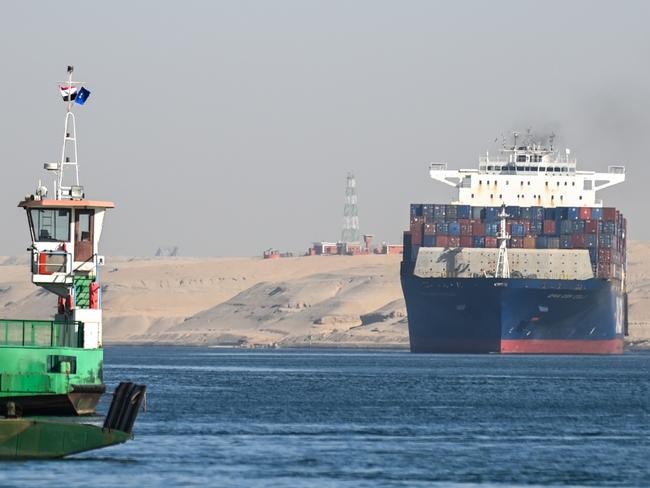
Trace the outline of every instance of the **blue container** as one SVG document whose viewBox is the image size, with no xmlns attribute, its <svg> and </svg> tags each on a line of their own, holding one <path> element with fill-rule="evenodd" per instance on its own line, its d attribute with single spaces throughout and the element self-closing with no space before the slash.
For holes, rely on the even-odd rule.
<svg viewBox="0 0 650 488">
<path fill-rule="evenodd" d="M 473 238 L 473 247 L 478 248 L 484 248 L 485 246 L 485 237 L 481 237 L 477 236 Z"/>
<path fill-rule="evenodd" d="M 421 204 L 411 204 L 410 207 L 410 216 L 413 217 L 419 217 L 423 216 L 423 205 Z"/>
<path fill-rule="evenodd" d="M 447 223 L 437 223 L 436 226 L 436 235 L 448 235 L 449 233 L 449 224 Z"/>
<path fill-rule="evenodd" d="M 530 229 L 529 233 L 531 236 L 535 236 L 543 234 L 543 221 L 539 220 L 535 221 L 531 221 L 530 224 Z"/>
<path fill-rule="evenodd" d="M 460 224 L 457 222 L 449 222 L 448 225 L 448 231 L 450 236 L 460 236 Z"/>
<path fill-rule="evenodd" d="M 614 235 L 616 232 L 616 223 L 612 221 L 603 221 L 602 230 L 602 234 L 610 235 Z"/>
<path fill-rule="evenodd" d="M 459 205 L 457 208 L 457 213 L 458 219 L 468 219 L 472 218 L 471 206 L 467 205 Z"/>
<path fill-rule="evenodd" d="M 428 204 L 422 206 L 422 213 L 425 218 L 425 222 L 430 223 L 434 221 L 434 216 L 433 205 Z"/>
<path fill-rule="evenodd" d="M 537 206 L 535 207 L 530 207 L 531 211 L 531 219 L 534 220 L 538 220 L 540 221 L 544 219 L 544 208 L 542 207 Z"/>
<path fill-rule="evenodd" d="M 568 218 L 568 212 L 569 208 L 567 207 L 559 207 L 555 209 L 556 213 L 556 219 L 559 220 L 567 220 Z"/>
<path fill-rule="evenodd" d="M 433 211 L 434 215 L 434 219 L 436 222 L 440 222 L 445 220 L 446 210 L 446 206 L 444 205 L 434 205 Z"/>
<path fill-rule="evenodd" d="M 571 220 L 573 221 L 569 221 L 572 223 L 573 233 L 576 234 L 583 234 L 585 230 L 585 221 L 583 220 Z"/>
<path fill-rule="evenodd" d="M 479 219 L 484 220 L 485 216 L 485 207 L 471 207 L 471 218 L 474 219 Z"/>
<path fill-rule="evenodd" d="M 530 219 L 532 214 L 531 212 L 531 208 L 529 207 L 520 207 L 520 218 L 525 220 L 529 220 Z"/>
<path fill-rule="evenodd" d="M 541 249 L 547 249 L 548 247 L 548 238 L 545 236 L 540 236 L 536 238 L 536 248 Z"/>
<path fill-rule="evenodd" d="M 423 246 L 426 247 L 435 247 L 435 235 L 424 234 L 423 237 Z"/>
<path fill-rule="evenodd" d="M 449 221 L 453 221 L 457 219 L 458 217 L 457 212 L 458 206 L 456 205 L 451 205 L 451 204 L 446 206 L 446 219 Z"/>
<path fill-rule="evenodd" d="M 525 228 L 524 224 L 512 224 L 511 228 L 511 232 L 512 236 L 517 237 L 521 237 L 525 236 Z"/>
<path fill-rule="evenodd" d="M 495 222 L 489 222 L 491 223 L 486 223 L 486 235 L 492 237 L 496 237 L 498 234 L 499 228 L 499 224 Z"/>
<path fill-rule="evenodd" d="M 500 207 L 486 207 L 485 212 L 485 221 L 488 222 L 494 222 L 498 220 L 499 220 Z"/>
<path fill-rule="evenodd" d="M 615 246 L 616 240 L 614 236 L 612 235 L 600 235 L 599 238 L 599 247 L 606 248 L 614 248 Z"/>
<path fill-rule="evenodd" d="M 555 220 L 557 215 L 557 209 L 553 208 L 544 208 L 544 220 Z"/>
<path fill-rule="evenodd" d="M 517 206 L 506 206 L 506 212 L 510 217 L 512 219 L 520 219 L 521 217 L 521 207 Z"/>
<path fill-rule="evenodd" d="M 580 208 L 576 207 L 568 207 L 567 215 L 567 219 L 570 220 L 579 220 L 580 218 Z"/>
<path fill-rule="evenodd" d="M 598 236 L 595 234 L 589 234 L 585 235 L 585 244 L 587 248 L 596 248 L 598 245 Z"/>
<path fill-rule="evenodd" d="M 567 220 L 562 220 L 558 223 L 560 223 L 560 234 L 563 235 L 569 235 L 573 233 L 573 221 Z"/>
<path fill-rule="evenodd" d="M 570 249 L 573 247 L 572 242 L 572 236 L 568 235 L 564 235 L 560 237 L 560 248 L 563 249 Z"/>
<path fill-rule="evenodd" d="M 547 237 L 547 248 L 552 249 L 556 249 L 560 248 L 560 238 L 558 237 Z"/>
<path fill-rule="evenodd" d="M 603 216 L 603 209 L 600 207 L 594 207 L 591 212 L 592 214 L 592 219 L 595 220 L 602 220 Z"/>
</svg>

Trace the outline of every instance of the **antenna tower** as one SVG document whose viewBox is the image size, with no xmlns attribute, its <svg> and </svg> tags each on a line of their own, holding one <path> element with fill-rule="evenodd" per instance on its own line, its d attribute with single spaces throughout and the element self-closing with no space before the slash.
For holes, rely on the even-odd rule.
<svg viewBox="0 0 650 488">
<path fill-rule="evenodd" d="M 498 238 L 499 244 L 496 273 L 496 278 L 510 278 L 509 264 L 507 250 L 507 243 L 511 236 L 507 232 L 506 223 L 509 216 L 505 210 L 505 206 L 503 206 L 500 215 L 499 213 L 500 221 L 500 230 Z"/>
<path fill-rule="evenodd" d="M 341 242 L 359 242 L 360 238 L 357 202 L 356 185 L 356 181 L 353 173 L 349 172 L 347 176 L 346 191 L 343 222 L 343 227 L 341 237 Z"/>
<path fill-rule="evenodd" d="M 64 135 L 60 161 L 57 166 L 56 173 L 55 189 L 56 199 L 60 200 L 65 197 L 69 198 L 73 198 L 73 185 L 75 190 L 80 188 L 77 155 L 77 146 L 75 117 L 72 110 L 75 105 L 73 95 L 83 82 L 75 81 L 72 80 L 73 66 L 68 66 L 67 70 L 68 74 L 68 80 L 60 83 L 66 84 L 68 96 L 66 110 Z M 72 174 L 74 185 L 67 183 L 65 177 L 66 167 Z"/>
</svg>

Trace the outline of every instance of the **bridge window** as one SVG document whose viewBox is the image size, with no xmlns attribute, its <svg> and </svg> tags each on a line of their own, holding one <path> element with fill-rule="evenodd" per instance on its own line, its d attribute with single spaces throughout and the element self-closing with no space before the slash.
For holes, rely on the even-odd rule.
<svg viewBox="0 0 650 488">
<path fill-rule="evenodd" d="M 33 234 L 34 240 L 38 242 L 66 242 L 70 240 L 70 209 L 53 209 L 31 208 L 28 214 L 29 218 L 29 224 Z"/>
</svg>

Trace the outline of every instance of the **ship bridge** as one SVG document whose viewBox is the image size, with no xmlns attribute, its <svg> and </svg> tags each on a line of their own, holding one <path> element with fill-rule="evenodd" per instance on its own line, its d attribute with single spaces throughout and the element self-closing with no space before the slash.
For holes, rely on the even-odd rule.
<svg viewBox="0 0 650 488">
<path fill-rule="evenodd" d="M 576 159 L 572 157 L 569 148 L 562 154 L 548 147 L 536 144 L 514 145 L 508 147 L 504 146 L 496 157 L 491 157 L 487 154 L 479 159 L 479 169 L 449 170 L 446 163 L 430 163 L 430 178 L 458 189 L 458 199 L 455 203 L 476 206 L 498 206 L 589 207 L 602 207 L 602 201 L 596 199 L 596 192 L 623 182 L 625 178 L 625 166 L 610 165 L 607 172 L 581 171 L 576 170 Z"/>
</svg>

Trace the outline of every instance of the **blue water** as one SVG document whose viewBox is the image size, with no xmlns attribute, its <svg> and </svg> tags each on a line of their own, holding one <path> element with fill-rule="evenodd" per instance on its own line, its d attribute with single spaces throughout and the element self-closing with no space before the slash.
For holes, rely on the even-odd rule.
<svg viewBox="0 0 650 488">
<path fill-rule="evenodd" d="M 107 347 L 105 377 L 112 389 L 121 378 L 149 384 L 148 411 L 136 421 L 136 439 L 127 444 L 62 460 L 0 463 L 0 486 L 222 486 L 325 487 L 527 485 L 650 486 L 650 354 L 630 354 L 618 357 L 478 356 L 413 355 L 406 352 L 299 351 L 259 351 L 156 347 Z"/>
</svg>

